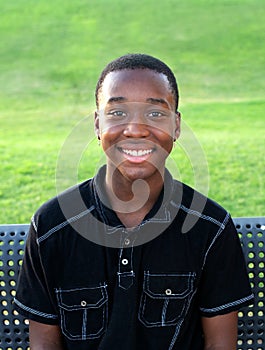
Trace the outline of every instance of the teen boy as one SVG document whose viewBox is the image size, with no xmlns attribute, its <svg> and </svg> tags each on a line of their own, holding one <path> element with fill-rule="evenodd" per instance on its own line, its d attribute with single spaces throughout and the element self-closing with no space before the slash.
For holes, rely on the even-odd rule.
<svg viewBox="0 0 265 350">
<path fill-rule="evenodd" d="M 119 350 L 235 350 L 237 337 L 237 310 L 242 306 L 251 302 L 253 297 L 250 289 L 240 244 L 230 216 L 222 207 L 184 184 L 173 179 L 165 167 L 165 161 L 180 133 L 180 114 L 178 110 L 178 87 L 172 71 L 161 61 L 148 55 L 132 54 L 118 58 L 106 66 L 99 79 L 96 90 L 95 130 L 106 156 L 106 164 L 95 177 L 73 188 L 44 204 L 33 217 L 15 302 L 17 309 L 30 320 L 30 349 Z M 188 220 L 193 223 L 185 234 L 183 225 Z M 195 197 L 198 211 L 192 203 Z"/>
</svg>

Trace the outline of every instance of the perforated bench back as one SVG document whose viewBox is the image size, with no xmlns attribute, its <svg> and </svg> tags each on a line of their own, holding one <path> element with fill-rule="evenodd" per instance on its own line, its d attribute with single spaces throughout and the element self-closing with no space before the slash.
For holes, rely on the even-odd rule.
<svg viewBox="0 0 265 350">
<path fill-rule="evenodd" d="M 28 231 L 29 225 L 6 225 L 4 226 L 0 225 L 0 350 L 24 350 L 29 349 L 28 321 L 18 314 L 13 308 L 12 301 L 15 294 L 16 283 L 18 275 L 19 269 L 22 263 L 25 242 Z"/>
<path fill-rule="evenodd" d="M 252 289 L 255 297 L 254 305 L 242 309 L 239 314 L 238 331 L 238 350 L 265 350 L 265 287 L 265 235 L 265 220 L 264 216 L 259 218 L 235 218 L 234 220 L 242 245 L 245 257 Z"/>
<path fill-rule="evenodd" d="M 264 328 L 265 316 L 265 290 L 264 286 L 265 282 L 264 276 L 265 272 L 265 216 L 258 218 L 235 218 L 234 220 L 239 236 L 241 240 L 251 283 L 255 297 L 254 305 L 243 308 L 239 314 L 239 319 L 238 328 L 239 332 L 238 339 L 238 350 L 265 350 L 265 332 Z M 24 350 L 29 349 L 28 328 L 28 321 L 13 310 L 12 301 L 15 294 L 16 281 L 21 264 L 25 241 L 29 225 L 0 225 L 0 311 L 0 350 Z"/>
</svg>

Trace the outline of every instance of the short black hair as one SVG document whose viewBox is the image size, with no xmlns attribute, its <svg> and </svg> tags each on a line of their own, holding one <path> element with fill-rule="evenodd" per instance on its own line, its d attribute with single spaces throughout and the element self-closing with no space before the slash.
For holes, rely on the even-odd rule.
<svg viewBox="0 0 265 350">
<path fill-rule="evenodd" d="M 178 86 L 174 75 L 172 71 L 165 63 L 158 59 L 152 56 L 144 54 L 140 54 L 127 54 L 116 59 L 112 61 L 105 67 L 100 76 L 97 83 L 95 93 L 96 104 L 98 108 L 98 95 L 103 83 L 106 76 L 111 72 L 127 69 L 129 70 L 138 69 L 149 69 L 159 73 L 163 73 L 167 77 L 169 84 L 171 90 L 175 98 L 176 104 L 176 111 L 178 107 L 179 95 Z"/>
</svg>

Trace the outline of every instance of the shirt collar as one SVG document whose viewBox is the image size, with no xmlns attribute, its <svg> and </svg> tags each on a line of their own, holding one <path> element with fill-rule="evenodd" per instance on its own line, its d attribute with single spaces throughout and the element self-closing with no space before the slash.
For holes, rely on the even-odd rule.
<svg viewBox="0 0 265 350">
<path fill-rule="evenodd" d="M 112 209 L 107 195 L 105 189 L 104 185 L 106 172 L 106 164 L 99 169 L 99 171 L 93 179 L 93 183 L 92 183 L 94 198 L 96 205 L 96 209 L 102 221 L 108 226 L 107 231 L 111 232 L 115 232 L 118 228 L 124 228 L 124 226 L 121 222 L 116 214 Z M 168 209 L 168 205 L 173 195 L 174 191 L 174 181 L 169 171 L 165 168 L 165 176 L 164 185 L 158 199 L 152 208 L 146 216 L 143 221 L 136 229 L 138 229 L 147 223 L 166 223 L 171 220 L 170 213 Z"/>
</svg>

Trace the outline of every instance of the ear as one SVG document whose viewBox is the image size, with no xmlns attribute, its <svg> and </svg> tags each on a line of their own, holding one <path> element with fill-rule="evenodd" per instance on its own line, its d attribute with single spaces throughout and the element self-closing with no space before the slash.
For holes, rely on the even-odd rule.
<svg viewBox="0 0 265 350">
<path fill-rule="evenodd" d="M 181 113 L 177 111 L 175 114 L 175 128 L 174 141 L 175 141 L 179 138 L 181 129 Z"/>
<path fill-rule="evenodd" d="M 99 116 L 98 111 L 95 111 L 94 118 L 94 127 L 95 133 L 98 139 L 99 141 L 100 139 L 100 135 L 99 120 Z"/>
</svg>

